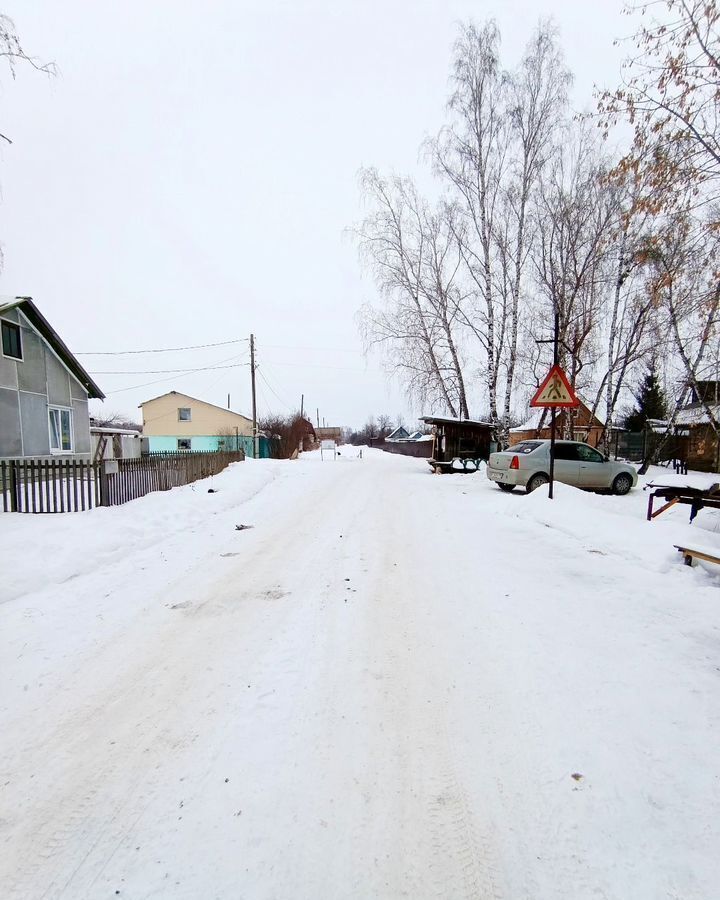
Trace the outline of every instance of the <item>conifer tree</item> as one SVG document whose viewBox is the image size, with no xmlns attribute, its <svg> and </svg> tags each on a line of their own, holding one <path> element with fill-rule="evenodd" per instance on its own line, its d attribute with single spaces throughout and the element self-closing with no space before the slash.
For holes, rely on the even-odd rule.
<svg viewBox="0 0 720 900">
<path fill-rule="evenodd" d="M 667 401 L 654 368 L 651 367 L 638 387 L 635 397 L 637 404 L 636 408 L 628 415 L 625 421 L 625 429 L 636 432 L 642 430 L 649 419 L 664 420 L 667 416 Z"/>
</svg>

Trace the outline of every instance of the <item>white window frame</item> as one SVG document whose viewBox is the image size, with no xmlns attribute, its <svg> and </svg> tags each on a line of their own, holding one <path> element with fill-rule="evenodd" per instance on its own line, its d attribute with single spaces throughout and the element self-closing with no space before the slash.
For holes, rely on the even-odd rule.
<svg viewBox="0 0 720 900">
<path fill-rule="evenodd" d="M 192 422 L 192 409 L 189 407 L 182 407 L 178 409 L 178 422 Z M 188 414 L 188 418 L 181 418 L 181 412 L 187 410 Z"/>
<path fill-rule="evenodd" d="M 22 326 L 18 323 L 6 318 L 0 318 L 0 323 L 4 323 L 9 325 L 18 329 L 18 333 L 20 345 L 20 356 L 16 357 L 5 353 L 2 344 L 1 329 L 0 332 L 0 354 L 5 358 L 10 359 L 16 362 L 24 362 L 24 351 L 22 331 Z"/>
<path fill-rule="evenodd" d="M 177 452 L 190 452 L 192 448 L 191 447 L 191 437 L 183 437 L 181 438 L 177 438 Z M 187 441 L 189 446 L 186 448 L 182 448 L 179 446 L 181 441 Z"/>
<path fill-rule="evenodd" d="M 73 409 L 70 407 L 54 405 L 48 405 L 48 426 L 50 453 L 56 455 L 70 454 L 74 453 Z M 63 449 L 61 445 L 59 448 L 53 448 L 52 444 L 53 438 L 53 433 L 51 423 L 51 414 L 56 411 L 59 415 L 59 432 L 60 444 L 62 445 L 62 412 L 68 413 L 69 423 L 70 449 Z"/>
</svg>

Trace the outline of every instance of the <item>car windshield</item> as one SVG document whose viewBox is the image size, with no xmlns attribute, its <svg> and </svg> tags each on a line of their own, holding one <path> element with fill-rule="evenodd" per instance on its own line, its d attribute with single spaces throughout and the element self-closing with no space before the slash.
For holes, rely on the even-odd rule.
<svg viewBox="0 0 720 900">
<path fill-rule="evenodd" d="M 531 453 L 540 446 L 542 442 L 538 441 L 523 441 L 508 448 L 507 452 L 518 454 L 527 454 Z"/>
</svg>

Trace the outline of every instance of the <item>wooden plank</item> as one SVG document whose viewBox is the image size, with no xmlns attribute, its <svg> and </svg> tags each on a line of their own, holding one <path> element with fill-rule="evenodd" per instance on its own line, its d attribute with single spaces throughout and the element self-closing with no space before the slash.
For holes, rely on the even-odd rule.
<svg viewBox="0 0 720 900">
<path fill-rule="evenodd" d="M 66 477 L 65 481 L 66 491 L 66 505 L 67 511 L 73 511 L 71 500 L 71 461 L 68 460 L 66 464 Z"/>
<path fill-rule="evenodd" d="M 75 512 L 79 511 L 78 502 L 78 493 L 77 491 L 78 483 L 77 460 L 73 460 L 72 475 L 72 495 L 73 503 L 72 508 Z"/>
<path fill-rule="evenodd" d="M 44 496 L 43 492 L 44 488 L 43 481 L 43 465 L 41 460 L 36 463 L 36 468 L 37 480 L 36 478 L 38 501 L 38 513 L 44 513 L 45 509 Z"/>
<path fill-rule="evenodd" d="M 674 545 L 679 552 L 683 554 L 687 565 L 691 565 L 693 558 L 699 559 L 720 565 L 720 556 L 713 555 L 702 551 L 677 545 Z"/>
<path fill-rule="evenodd" d="M 677 497 L 670 500 L 657 510 L 650 512 L 648 519 L 652 520 L 677 503 L 680 502 L 680 498 Z"/>
<path fill-rule="evenodd" d="M 52 494 L 52 512 L 58 512 L 57 503 L 57 461 L 53 460 L 50 465 L 51 488 Z"/>
<path fill-rule="evenodd" d="M 36 488 L 36 481 L 37 467 L 36 462 L 32 461 L 29 463 L 30 467 L 30 481 L 32 501 L 32 512 L 36 514 L 37 510 L 38 500 Z"/>
<path fill-rule="evenodd" d="M 28 466 L 27 461 L 23 461 L 23 489 L 24 503 L 23 512 L 30 513 L 29 492 L 30 490 L 28 480 L 32 478 L 32 468 L 30 468 L 30 473 L 28 473 Z"/>
</svg>

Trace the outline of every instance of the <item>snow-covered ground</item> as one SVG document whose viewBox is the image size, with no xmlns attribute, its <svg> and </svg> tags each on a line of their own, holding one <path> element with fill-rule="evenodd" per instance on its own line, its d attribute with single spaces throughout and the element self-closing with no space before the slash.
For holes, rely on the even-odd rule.
<svg viewBox="0 0 720 900">
<path fill-rule="evenodd" d="M 687 507 L 673 509 L 650 524 L 645 521 L 647 495 L 638 489 L 624 498 L 586 494 L 559 484 L 554 502 L 540 495 L 505 494 L 479 475 L 431 476 L 424 460 L 347 449 L 336 462 L 311 454 L 296 462 L 240 462 L 210 481 L 153 495 L 118 508 L 62 516 L 0 515 L 4 566 L 0 591 L 0 898 L 339 900 L 343 898 L 493 898 L 497 900 L 715 898 L 720 892 L 720 592 L 720 566 L 685 567 L 673 544 L 693 541 L 720 549 L 720 518 L 707 510 L 689 527 Z"/>
</svg>

